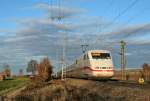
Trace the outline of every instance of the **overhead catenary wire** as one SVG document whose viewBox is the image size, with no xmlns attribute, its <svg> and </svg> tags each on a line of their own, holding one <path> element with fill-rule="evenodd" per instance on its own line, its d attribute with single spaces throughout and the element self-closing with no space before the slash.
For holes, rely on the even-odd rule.
<svg viewBox="0 0 150 101">
<path fill-rule="evenodd" d="M 106 27 L 105 25 L 104 28 L 109 27 L 118 19 L 129 10 L 135 5 L 137 4 L 139 0 L 134 0 L 133 2 L 124 9 L 116 16 L 115 16 L 111 22 L 107 24 L 106 23 Z"/>
<path fill-rule="evenodd" d="M 115 21 L 124 14 L 135 5 L 137 4 L 139 0 L 134 0 L 133 2 L 124 9 L 116 16 L 115 16 L 111 22 L 105 25 L 104 25 L 103 29 L 104 29 L 108 27 L 112 26 Z M 128 23 L 132 20 L 134 19 L 130 19 L 128 22 Z M 98 39 L 97 38 L 97 40 L 98 40 Z"/>
<path fill-rule="evenodd" d="M 105 28 L 106 27 L 107 27 L 113 24 L 113 22 L 114 22 L 121 16 L 134 6 L 139 0 L 134 0 L 132 3 L 123 10 L 121 11 L 123 12 L 119 13 L 116 17 L 115 16 L 111 23 L 106 24 Z M 60 0 L 59 3 L 60 4 Z M 58 6 L 60 7 L 60 5 Z M 60 14 L 60 13 L 59 12 L 59 14 Z"/>
<path fill-rule="evenodd" d="M 121 12 L 115 17 L 114 16 L 113 21 L 105 25 L 104 28 L 111 26 L 114 22 L 124 14 L 138 2 L 138 0 L 134 0 L 130 5 Z M 122 49 L 120 56 L 121 54 L 121 68 L 122 78 L 124 81 L 125 77 L 124 78 L 125 74 L 125 72 L 124 74 L 125 70 L 125 62 L 124 51 L 124 47 L 123 50 L 121 46 L 121 51 Z M 122 40 L 122 42 L 123 42 L 123 41 Z M 112 51 L 112 48 L 111 49 Z M 118 52 L 117 51 L 117 53 L 118 53 Z"/>
<path fill-rule="evenodd" d="M 104 30 L 107 26 L 108 27 L 112 26 L 114 22 L 118 19 L 129 10 L 138 3 L 139 0 L 135 0 L 133 1 L 124 9 L 116 16 L 114 17 L 112 21 L 104 26 L 103 28 Z M 132 21 L 134 18 L 133 18 L 129 20 L 128 23 Z M 117 43 L 119 43 L 118 41 Z M 98 39 L 97 38 L 97 40 L 98 40 Z M 107 43 L 108 43 L 108 42 L 107 41 Z"/>
<path fill-rule="evenodd" d="M 121 41 L 121 55 L 120 53 L 121 57 L 121 72 L 122 80 L 125 80 L 125 61 L 124 48 L 124 41 Z M 107 25 L 107 27 L 112 25 L 117 19 L 125 13 L 131 8 L 138 2 L 138 0 L 134 0 L 129 6 L 120 13 L 115 17 L 114 18 L 112 22 Z M 105 27 L 106 27 L 106 26 L 105 25 Z"/>
<path fill-rule="evenodd" d="M 112 20 L 115 21 L 118 19 L 118 18 L 124 14 L 136 4 L 139 0 L 134 0 L 131 4 L 120 13 Z"/>
</svg>

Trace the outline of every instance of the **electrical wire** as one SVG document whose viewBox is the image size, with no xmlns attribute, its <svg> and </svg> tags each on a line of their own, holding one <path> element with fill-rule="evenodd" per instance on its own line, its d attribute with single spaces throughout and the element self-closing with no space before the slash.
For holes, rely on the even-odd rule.
<svg viewBox="0 0 150 101">
<path fill-rule="evenodd" d="M 122 12 L 117 15 L 117 16 L 113 18 L 112 22 L 109 23 L 104 26 L 103 28 L 109 27 L 120 17 L 124 14 L 130 9 L 137 4 L 139 0 L 135 0 L 123 10 L 122 11 Z M 131 18 L 128 22 L 128 23 L 131 22 L 132 19 Z M 117 43 L 119 43 L 118 41 Z"/>
<path fill-rule="evenodd" d="M 107 26 L 104 26 L 104 28 L 109 27 L 118 19 L 130 9 L 135 5 L 137 4 L 139 0 L 135 0 L 123 10 L 122 11 L 122 12 L 118 14 L 118 15 L 114 17 L 112 21 L 109 23 L 105 25 Z"/>
</svg>

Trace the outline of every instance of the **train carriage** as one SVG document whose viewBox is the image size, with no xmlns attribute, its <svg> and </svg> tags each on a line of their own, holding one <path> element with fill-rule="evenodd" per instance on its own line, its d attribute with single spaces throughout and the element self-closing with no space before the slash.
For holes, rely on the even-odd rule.
<svg viewBox="0 0 150 101">
<path fill-rule="evenodd" d="M 110 53 L 108 50 L 92 50 L 88 51 L 82 55 L 82 56 L 75 60 L 73 64 L 67 67 L 67 77 L 85 78 L 90 78 L 88 77 L 95 78 L 101 78 L 105 79 L 110 78 L 114 75 L 114 68 L 111 54 Z"/>
</svg>

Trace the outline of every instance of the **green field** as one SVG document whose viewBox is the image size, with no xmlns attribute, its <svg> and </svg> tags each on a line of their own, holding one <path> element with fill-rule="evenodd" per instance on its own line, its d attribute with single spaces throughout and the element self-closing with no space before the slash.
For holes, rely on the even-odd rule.
<svg viewBox="0 0 150 101">
<path fill-rule="evenodd" d="M 2 95 L 14 90 L 15 90 L 26 85 L 29 81 L 29 79 L 24 77 L 16 77 L 18 78 L 14 78 L 13 80 L 8 80 L 0 81 L 0 95 Z"/>
</svg>

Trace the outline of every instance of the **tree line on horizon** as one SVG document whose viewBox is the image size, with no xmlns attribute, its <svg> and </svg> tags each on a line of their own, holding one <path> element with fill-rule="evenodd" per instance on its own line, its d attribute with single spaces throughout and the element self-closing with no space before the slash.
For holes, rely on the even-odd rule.
<svg viewBox="0 0 150 101">
<path fill-rule="evenodd" d="M 150 65 L 146 63 L 144 63 L 142 67 L 143 67 L 143 75 L 145 80 L 150 80 Z"/>
<path fill-rule="evenodd" d="M 49 57 L 45 57 L 45 59 L 44 57 L 40 63 L 39 63 L 35 60 L 31 60 L 28 62 L 27 71 L 27 72 L 31 72 L 33 77 L 40 79 L 43 81 L 47 81 L 51 79 L 52 71 L 53 67 L 48 58 Z"/>
</svg>

